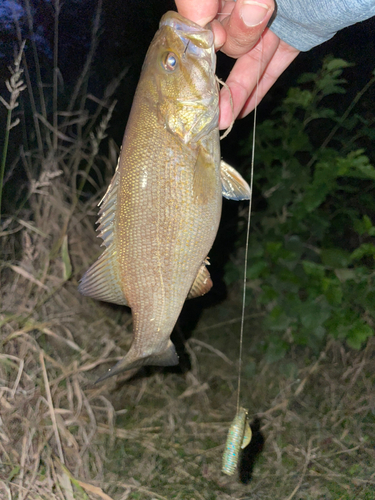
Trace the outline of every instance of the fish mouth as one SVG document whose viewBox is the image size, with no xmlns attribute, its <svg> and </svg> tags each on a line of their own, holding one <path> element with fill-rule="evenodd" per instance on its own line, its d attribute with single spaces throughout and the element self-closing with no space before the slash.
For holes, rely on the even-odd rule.
<svg viewBox="0 0 375 500">
<path fill-rule="evenodd" d="M 211 78 L 214 79 L 214 74 L 216 66 L 216 57 L 214 45 L 214 36 L 212 30 L 206 27 L 204 28 L 194 22 L 187 19 L 173 11 L 168 11 L 161 19 L 159 27 L 160 28 L 167 26 L 171 28 L 174 33 L 180 38 L 185 48 L 182 57 L 186 56 L 187 54 L 201 61 L 201 64 L 206 64 L 207 71 Z M 213 80 L 212 85 L 214 85 Z"/>
<path fill-rule="evenodd" d="M 214 37 L 212 31 L 206 28 L 203 28 L 194 22 L 187 19 L 175 12 L 171 11 L 165 14 L 161 19 L 159 27 L 166 26 L 170 26 L 181 38 L 185 38 L 194 44 L 197 48 L 206 49 L 211 49 L 214 44 Z"/>
<path fill-rule="evenodd" d="M 163 16 L 160 22 L 160 31 L 171 45 L 171 49 L 177 48 L 176 52 L 180 58 L 185 77 L 186 85 L 191 87 L 191 92 L 181 91 L 172 96 L 173 106 L 173 112 L 166 113 L 164 117 L 168 130 L 180 137 L 185 144 L 198 142 L 217 127 L 219 115 L 218 102 L 219 104 L 218 88 L 215 76 L 216 58 L 213 33 L 210 28 L 200 26 L 194 22 L 183 17 L 174 11 L 170 11 Z M 176 109 L 185 111 L 176 114 Z"/>
</svg>

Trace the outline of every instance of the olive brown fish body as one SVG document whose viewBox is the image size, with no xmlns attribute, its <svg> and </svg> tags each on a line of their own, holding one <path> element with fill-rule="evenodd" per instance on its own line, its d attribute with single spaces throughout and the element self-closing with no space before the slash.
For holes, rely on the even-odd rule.
<svg viewBox="0 0 375 500">
<path fill-rule="evenodd" d="M 99 214 L 99 236 L 103 238 L 106 249 L 96 263 L 86 272 L 79 286 L 81 293 L 101 300 L 128 305 L 133 311 L 133 342 L 127 355 L 100 380 L 125 370 L 148 364 L 173 365 L 179 362 L 170 336 L 186 298 L 204 294 L 213 286 L 204 262 L 216 236 L 221 214 L 222 194 L 218 121 L 218 90 L 215 78 L 215 56 L 212 32 L 186 20 L 176 13 L 170 12 L 165 15 L 147 53 L 126 129 L 116 173 L 101 203 Z M 231 191 L 237 175 L 228 165 L 226 180 L 227 190 Z"/>
</svg>

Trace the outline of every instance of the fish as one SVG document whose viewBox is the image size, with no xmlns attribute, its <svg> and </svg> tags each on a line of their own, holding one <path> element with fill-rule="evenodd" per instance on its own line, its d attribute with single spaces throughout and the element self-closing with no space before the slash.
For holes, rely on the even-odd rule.
<svg viewBox="0 0 375 500">
<path fill-rule="evenodd" d="M 219 113 L 219 92 L 215 74 L 216 60 L 213 34 L 209 26 L 204 28 L 172 11 L 164 15 L 147 52 L 126 127 L 117 167 L 112 180 L 99 206 L 98 236 L 103 239 L 104 251 L 81 279 L 78 290 L 83 294 L 98 300 L 129 306 L 132 312 L 133 326 L 133 340 L 126 356 L 100 378 L 98 382 L 121 372 L 146 365 L 171 366 L 178 364 L 178 357 L 170 336 L 186 299 L 201 296 L 210 290 L 212 283 L 207 267 L 207 256 L 216 236 L 221 215 L 222 195 L 229 199 L 241 200 L 250 198 L 250 189 L 247 183 L 235 169 L 221 160 L 218 123 Z"/>
<path fill-rule="evenodd" d="M 222 460 L 222 472 L 228 475 L 233 475 L 236 469 L 238 462 L 240 449 L 243 449 L 249 445 L 252 437 L 252 433 L 248 419 L 248 411 L 241 407 L 237 413 L 229 429 L 225 446 L 225 448 Z"/>
</svg>

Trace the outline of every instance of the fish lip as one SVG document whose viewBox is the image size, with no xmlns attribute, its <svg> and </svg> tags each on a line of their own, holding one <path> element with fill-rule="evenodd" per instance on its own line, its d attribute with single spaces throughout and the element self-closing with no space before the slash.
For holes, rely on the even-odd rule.
<svg viewBox="0 0 375 500">
<path fill-rule="evenodd" d="M 214 38 L 212 29 L 204 28 L 192 21 L 185 18 L 176 12 L 170 11 L 162 16 L 159 26 L 160 29 L 163 26 L 169 26 L 178 33 L 180 37 L 186 38 L 201 48 L 206 49 L 212 48 L 214 44 Z"/>
</svg>

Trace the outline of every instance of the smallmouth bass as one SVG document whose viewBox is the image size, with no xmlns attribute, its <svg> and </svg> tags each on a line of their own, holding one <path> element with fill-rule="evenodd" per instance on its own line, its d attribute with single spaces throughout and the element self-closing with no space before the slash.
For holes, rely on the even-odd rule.
<svg viewBox="0 0 375 500">
<path fill-rule="evenodd" d="M 162 17 L 159 28 L 147 52 L 126 128 L 116 172 L 100 205 L 98 231 L 106 250 L 84 275 L 79 286 L 80 293 L 96 299 L 129 306 L 133 317 L 133 340 L 127 355 L 104 375 L 99 381 L 126 370 L 146 365 L 170 366 L 178 364 L 178 358 L 170 336 L 186 298 L 191 298 L 205 294 L 213 286 L 205 262 L 218 230 L 221 213 L 222 196 L 237 200 L 250 198 L 250 188 L 244 179 L 231 167 L 220 160 L 218 119 L 219 115 L 219 96 L 215 73 L 216 59 L 212 30 L 201 27 L 174 12 L 169 12 Z"/>
</svg>

